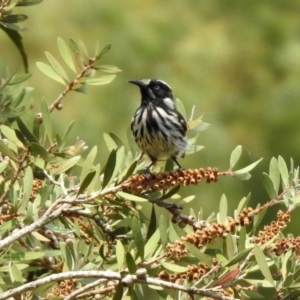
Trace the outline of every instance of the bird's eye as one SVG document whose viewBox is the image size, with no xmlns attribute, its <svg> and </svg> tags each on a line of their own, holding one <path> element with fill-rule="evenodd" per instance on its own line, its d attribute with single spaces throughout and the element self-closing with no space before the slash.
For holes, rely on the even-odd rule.
<svg viewBox="0 0 300 300">
<path fill-rule="evenodd" d="M 154 88 L 155 90 L 159 90 L 160 89 L 159 85 L 155 85 Z"/>
</svg>

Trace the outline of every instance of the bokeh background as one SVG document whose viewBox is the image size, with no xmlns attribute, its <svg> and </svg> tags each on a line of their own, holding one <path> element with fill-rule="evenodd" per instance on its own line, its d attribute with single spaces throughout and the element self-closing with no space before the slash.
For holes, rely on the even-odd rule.
<svg viewBox="0 0 300 300">
<path fill-rule="evenodd" d="M 29 58 L 31 77 L 27 84 L 35 88 L 33 95 L 37 112 L 40 99 L 44 97 L 51 104 L 64 87 L 42 74 L 36 67 L 36 61 L 46 62 L 44 51 L 48 51 L 61 61 L 56 43 L 57 37 L 81 39 L 93 55 L 97 39 L 102 47 L 112 42 L 112 50 L 102 59 L 101 64 L 113 64 L 123 70 L 110 85 L 92 87 L 87 95 L 72 92 L 63 100 L 64 110 L 51 113 L 58 133 L 63 133 L 70 122 L 76 120 L 75 126 L 70 138 L 70 143 L 75 142 L 77 136 L 86 141 L 90 148 L 97 144 L 99 152 L 98 160 L 104 165 L 108 154 L 103 138 L 103 132 L 113 132 L 126 143 L 126 130 L 140 99 L 138 88 L 126 83 L 128 79 L 157 78 L 167 81 L 172 87 L 176 96 L 183 101 L 189 113 L 195 104 L 197 116 L 203 115 L 203 120 L 211 125 L 208 130 L 200 134 L 198 143 L 206 147 L 201 152 L 186 157 L 182 164 L 186 167 L 217 167 L 221 170 L 228 170 L 231 151 L 239 144 L 245 149 L 238 167 L 242 167 L 264 156 L 263 162 L 252 172 L 252 180 L 242 182 L 232 178 L 221 178 L 218 184 L 201 183 L 196 187 L 189 187 L 182 191 L 183 195 L 195 194 L 196 198 L 191 205 L 196 210 L 203 208 L 205 217 L 218 210 L 220 197 L 224 192 L 228 198 L 231 215 L 241 198 L 251 192 L 251 206 L 269 200 L 261 182 L 261 172 L 267 172 L 271 157 L 281 155 L 288 163 L 291 156 L 297 166 L 300 162 L 299 116 L 300 78 L 300 0 L 275 0 L 269 1 L 233 0 L 229 1 L 209 0 L 175 0 L 169 1 L 149 0 L 145 1 L 133 0 L 120 1 L 104 0 L 45 0 L 40 5 L 16 8 L 15 12 L 27 14 L 30 18 L 20 25 L 26 28 L 21 34 Z M 18 52 L 4 32 L 0 32 L 0 53 L 1 65 L 8 66 L 11 72 L 23 73 L 23 69 Z M 292 221 L 291 228 L 297 233 L 297 221 Z M 278 208 L 268 211 L 270 221 Z"/>
</svg>

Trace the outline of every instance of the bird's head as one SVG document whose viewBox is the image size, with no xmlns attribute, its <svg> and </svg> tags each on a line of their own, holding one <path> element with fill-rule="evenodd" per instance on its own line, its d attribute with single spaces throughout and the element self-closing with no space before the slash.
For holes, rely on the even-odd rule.
<svg viewBox="0 0 300 300">
<path fill-rule="evenodd" d="M 166 102 L 165 104 L 168 106 L 174 106 L 174 98 L 171 87 L 165 82 L 161 80 L 155 79 L 143 79 L 141 80 L 129 80 L 128 82 L 136 85 L 139 86 L 141 92 L 142 98 L 142 102 L 146 102 L 159 101 Z"/>
</svg>

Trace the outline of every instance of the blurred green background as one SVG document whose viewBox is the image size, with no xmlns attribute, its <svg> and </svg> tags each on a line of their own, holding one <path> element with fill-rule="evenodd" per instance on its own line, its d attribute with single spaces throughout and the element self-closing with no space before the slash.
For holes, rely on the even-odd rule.
<svg viewBox="0 0 300 300">
<path fill-rule="evenodd" d="M 51 113 L 58 133 L 63 133 L 70 122 L 76 118 L 75 129 L 69 143 L 75 142 L 77 136 L 85 140 L 90 149 L 97 144 L 99 152 L 98 158 L 102 166 L 106 161 L 108 152 L 103 140 L 103 132 L 114 132 L 126 143 L 126 130 L 129 126 L 132 115 L 139 104 L 140 97 L 138 89 L 126 83 L 128 79 L 157 78 L 164 80 L 171 85 L 176 96 L 183 101 L 188 112 L 196 104 L 196 115 L 204 114 L 203 120 L 211 125 L 208 130 L 200 134 L 198 143 L 206 147 L 201 152 L 186 157 L 182 163 L 186 168 L 211 166 L 224 170 L 228 170 L 230 153 L 238 145 L 242 145 L 244 149 L 242 160 L 237 167 L 242 167 L 264 156 L 263 162 L 252 172 L 252 179 L 244 182 L 229 178 L 221 178 L 218 184 L 201 183 L 196 187 L 189 187 L 181 191 L 183 195 L 196 194 L 196 200 L 191 204 L 196 211 L 203 207 L 205 216 L 218 209 L 219 199 L 224 192 L 227 196 L 231 213 L 241 198 L 251 192 L 251 206 L 269 201 L 261 182 L 261 172 L 267 172 L 271 157 L 281 155 L 289 162 L 289 158 L 293 157 L 297 166 L 300 161 L 299 116 L 300 78 L 300 0 L 266 1 L 234 0 L 230 1 L 202 0 L 143 1 L 133 0 L 120 1 L 104 0 L 73 1 L 47 0 L 36 6 L 16 8 L 14 12 L 27 14 L 30 18 L 21 25 L 27 29 L 21 33 L 30 64 L 30 71 L 33 75 L 27 84 L 35 88 L 34 97 L 37 107 L 41 97 L 45 97 L 49 104 L 63 91 L 63 86 L 45 76 L 36 67 L 36 61 L 47 62 L 44 51 L 48 51 L 62 62 L 56 44 L 57 37 L 82 39 L 93 55 L 97 39 L 102 47 L 112 42 L 112 50 L 102 58 L 101 64 L 113 64 L 123 70 L 110 85 L 91 87 L 89 95 L 71 93 L 63 100 L 64 110 Z M 23 69 L 18 52 L 5 33 L 0 32 L 1 64 L 9 66 L 11 72 L 23 73 Z M 275 208 L 268 214 L 270 219 L 274 217 Z"/>
</svg>

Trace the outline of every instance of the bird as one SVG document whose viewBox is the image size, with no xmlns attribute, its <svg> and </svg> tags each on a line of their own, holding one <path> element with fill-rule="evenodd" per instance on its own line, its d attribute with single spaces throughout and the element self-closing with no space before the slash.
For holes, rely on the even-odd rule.
<svg viewBox="0 0 300 300">
<path fill-rule="evenodd" d="M 150 158 L 151 162 L 144 172 L 149 173 L 152 166 L 159 160 L 170 158 L 174 161 L 180 170 L 184 170 L 176 159 L 184 156 L 189 146 L 186 136 L 188 126 L 186 121 L 176 108 L 174 95 L 170 85 L 163 81 L 158 79 L 143 79 L 141 80 L 133 79 L 128 82 L 138 86 L 141 93 L 141 102 L 134 115 L 131 121 L 131 130 L 136 143 L 142 152 Z"/>
</svg>

